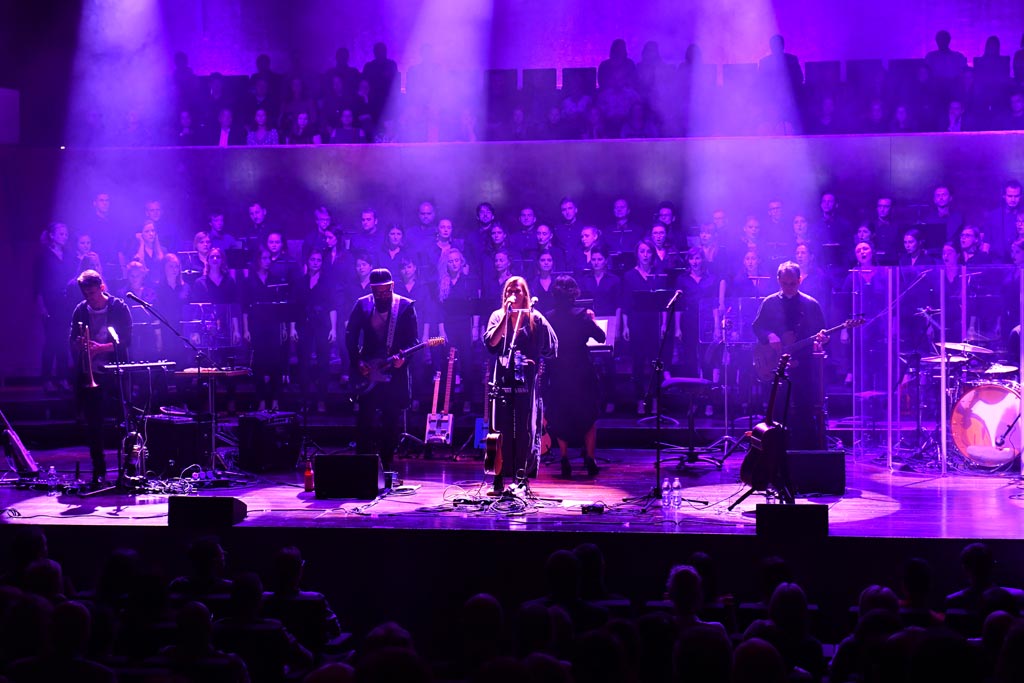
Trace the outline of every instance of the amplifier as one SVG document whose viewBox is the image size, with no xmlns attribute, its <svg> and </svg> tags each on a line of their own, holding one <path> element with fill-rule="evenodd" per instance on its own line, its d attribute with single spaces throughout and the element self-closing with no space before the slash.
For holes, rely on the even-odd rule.
<svg viewBox="0 0 1024 683">
<path fill-rule="evenodd" d="M 297 413 L 260 411 L 246 414 L 239 417 L 238 426 L 238 465 L 240 469 L 250 472 L 265 472 L 275 470 L 290 470 L 294 468 L 298 459 L 301 446 L 298 417 Z"/>
<path fill-rule="evenodd" d="M 200 465 L 207 469 L 210 465 L 211 425 L 209 421 L 199 422 L 192 418 L 160 415 L 146 417 L 145 429 L 146 443 L 149 455 L 146 464 L 147 470 L 162 478 L 180 475 L 183 470 L 191 465 Z"/>
</svg>

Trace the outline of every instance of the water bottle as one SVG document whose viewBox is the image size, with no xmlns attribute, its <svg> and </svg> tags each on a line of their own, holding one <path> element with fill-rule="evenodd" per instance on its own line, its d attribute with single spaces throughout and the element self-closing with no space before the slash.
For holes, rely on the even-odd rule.
<svg viewBox="0 0 1024 683">
<path fill-rule="evenodd" d="M 47 489 L 47 496 L 57 496 L 59 493 L 59 480 L 54 466 L 49 466 L 49 467 L 46 479 Z"/>
<path fill-rule="evenodd" d="M 671 488 L 669 479 L 666 477 L 663 481 L 661 486 L 661 490 L 662 506 L 667 508 L 670 504 Z"/>
<path fill-rule="evenodd" d="M 671 507 L 676 508 L 681 507 L 682 501 L 682 486 L 679 478 L 675 477 L 672 482 L 670 495 Z"/>
</svg>

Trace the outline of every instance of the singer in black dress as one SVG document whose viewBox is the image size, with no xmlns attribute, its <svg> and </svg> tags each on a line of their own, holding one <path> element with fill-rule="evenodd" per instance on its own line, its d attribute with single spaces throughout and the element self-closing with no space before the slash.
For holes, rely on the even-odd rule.
<svg viewBox="0 0 1024 683">
<path fill-rule="evenodd" d="M 541 362 L 556 357 L 558 344 L 556 335 L 545 317 L 532 307 L 529 288 L 523 277 L 513 276 L 506 281 L 502 291 L 504 306 L 491 313 L 483 338 L 485 346 L 493 356 L 489 375 L 493 391 L 489 403 L 490 428 L 502 435 L 501 466 L 494 479 L 494 494 L 502 494 L 506 476 L 524 480 L 535 475 L 540 451 L 540 432 L 543 408 L 538 396 L 537 377 Z"/>
<path fill-rule="evenodd" d="M 600 388 L 596 371 L 587 344 L 589 338 L 604 344 L 607 335 L 594 321 L 594 311 L 574 306 L 580 291 L 574 277 L 562 275 L 557 278 L 553 288 L 555 306 L 549 315 L 549 321 L 559 341 L 558 355 L 547 363 L 548 383 L 543 394 L 549 398 L 545 404 L 548 431 L 557 440 L 561 454 L 561 477 L 568 478 L 572 475 L 568 452 L 569 445 L 583 444 L 584 465 L 589 476 L 596 476 L 598 468 L 594 460 L 596 441 L 596 423 L 600 410 Z"/>
</svg>

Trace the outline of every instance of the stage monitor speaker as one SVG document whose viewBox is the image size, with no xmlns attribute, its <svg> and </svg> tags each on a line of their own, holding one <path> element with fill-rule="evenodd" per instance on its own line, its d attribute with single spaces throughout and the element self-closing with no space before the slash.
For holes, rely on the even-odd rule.
<svg viewBox="0 0 1024 683">
<path fill-rule="evenodd" d="M 786 455 L 791 491 L 796 495 L 821 494 L 839 496 L 845 495 L 846 482 L 845 455 L 844 451 L 812 450 L 789 450 Z"/>
<path fill-rule="evenodd" d="M 298 459 L 301 446 L 299 431 L 298 417 L 295 413 L 285 412 L 262 412 L 247 413 L 238 418 L 238 465 L 240 469 L 250 472 L 260 472 L 289 470 L 294 468 Z"/>
<path fill-rule="evenodd" d="M 196 529 L 232 526 L 244 520 L 247 515 L 247 505 L 237 498 L 225 496 L 196 497 L 190 496 L 170 496 L 168 500 L 168 526 L 174 528 L 189 528 Z"/>
<path fill-rule="evenodd" d="M 202 422 L 186 417 L 157 415 L 147 417 L 145 427 L 146 446 L 148 451 L 146 469 L 161 478 L 177 476 L 190 465 L 199 465 L 206 469 L 210 467 L 209 453 L 211 444 L 211 422 Z"/>
<path fill-rule="evenodd" d="M 313 463 L 315 490 L 315 495 L 317 499 L 350 498 L 371 500 L 377 497 L 384 488 L 384 477 L 382 465 L 378 455 L 316 455 Z"/>
<path fill-rule="evenodd" d="M 824 538 L 828 536 L 828 506 L 813 504 L 757 504 L 755 513 L 756 517 L 756 535 L 779 540 L 800 540 Z"/>
</svg>

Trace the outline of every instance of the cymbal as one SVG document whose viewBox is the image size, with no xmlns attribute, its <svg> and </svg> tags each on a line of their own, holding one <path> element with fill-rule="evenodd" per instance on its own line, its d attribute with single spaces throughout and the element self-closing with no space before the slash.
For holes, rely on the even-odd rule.
<svg viewBox="0 0 1024 683">
<path fill-rule="evenodd" d="M 962 363 L 966 363 L 968 359 L 962 356 L 952 356 L 946 357 L 939 355 L 934 356 L 921 357 L 921 362 L 926 363 L 932 363 L 937 364 L 941 363 L 944 359 L 949 363 L 957 364 Z"/>
<path fill-rule="evenodd" d="M 947 351 L 953 351 L 968 354 L 982 354 L 982 355 L 995 353 L 993 351 L 984 347 L 975 345 L 968 343 L 963 343 L 947 342 L 944 346 L 941 344 L 937 344 L 938 347 Z"/>
<path fill-rule="evenodd" d="M 1004 374 L 1018 371 L 1018 366 L 1006 365 L 995 363 L 984 370 L 984 374 Z"/>
</svg>

